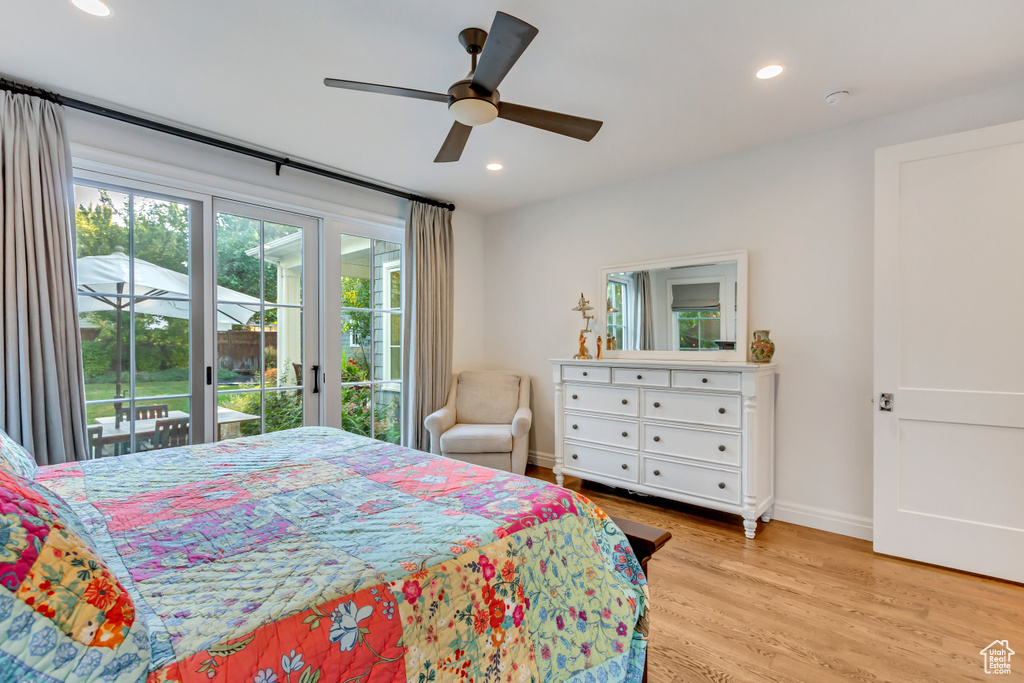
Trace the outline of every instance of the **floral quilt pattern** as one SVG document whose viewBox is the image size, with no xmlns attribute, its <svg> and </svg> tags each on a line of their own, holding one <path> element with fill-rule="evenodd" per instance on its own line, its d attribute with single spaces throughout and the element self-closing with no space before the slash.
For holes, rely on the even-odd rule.
<svg viewBox="0 0 1024 683">
<path fill-rule="evenodd" d="M 600 509 L 578 494 L 543 482 L 441 458 L 327 428 L 304 428 L 265 436 L 40 468 L 35 479 L 67 500 L 134 607 L 134 619 L 149 627 L 150 681 L 286 683 L 471 682 L 640 681 L 646 652 L 647 584 L 625 537 Z M 113 593 L 93 596 L 95 603 L 114 608 Z"/>
</svg>

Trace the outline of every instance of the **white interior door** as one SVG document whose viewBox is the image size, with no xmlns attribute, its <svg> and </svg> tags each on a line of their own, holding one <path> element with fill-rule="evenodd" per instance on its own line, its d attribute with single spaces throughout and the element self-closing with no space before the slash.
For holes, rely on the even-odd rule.
<svg viewBox="0 0 1024 683">
<path fill-rule="evenodd" d="M 1024 309 L 1024 122 L 1020 122 L 882 149 L 876 153 L 875 304 L 874 548 L 878 552 L 1024 582 L 1024 348 Z M 892 394 L 891 413 L 880 409 L 882 393 Z"/>
</svg>

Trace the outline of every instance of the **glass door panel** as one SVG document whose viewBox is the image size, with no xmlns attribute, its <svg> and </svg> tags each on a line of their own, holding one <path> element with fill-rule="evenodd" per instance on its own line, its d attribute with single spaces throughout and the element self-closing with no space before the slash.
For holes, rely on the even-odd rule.
<svg viewBox="0 0 1024 683">
<path fill-rule="evenodd" d="M 325 307 L 327 316 L 325 341 L 329 352 L 337 353 L 340 367 L 334 373 L 329 354 L 325 392 L 327 424 L 338 426 L 350 432 L 395 443 L 401 440 L 402 327 L 403 323 L 402 294 L 402 245 L 396 240 L 377 239 L 348 233 L 333 224 L 325 233 L 327 298 Z"/>
<path fill-rule="evenodd" d="M 201 351 L 193 348 L 192 230 L 196 212 L 194 202 L 83 182 L 75 184 L 78 305 L 86 388 L 89 454 L 94 458 L 188 444 L 195 429 L 191 423 L 193 385 L 192 372 Z"/>
<path fill-rule="evenodd" d="M 320 422 L 318 397 L 303 386 L 311 371 L 306 359 L 317 365 L 319 341 L 316 329 L 307 329 L 305 312 L 308 305 L 316 321 L 318 292 L 304 290 L 305 285 L 318 279 L 304 276 L 307 269 L 316 269 L 317 221 L 312 218 L 224 200 L 215 200 L 217 300 L 218 439 L 272 432 Z"/>
</svg>

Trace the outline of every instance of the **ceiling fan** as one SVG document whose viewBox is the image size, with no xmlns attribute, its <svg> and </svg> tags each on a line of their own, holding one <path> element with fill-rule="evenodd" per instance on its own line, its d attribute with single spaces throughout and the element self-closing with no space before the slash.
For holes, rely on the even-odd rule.
<svg viewBox="0 0 1024 683">
<path fill-rule="evenodd" d="M 459 160 L 473 127 L 485 124 L 500 118 L 589 142 L 602 126 L 603 122 L 501 101 L 497 87 L 538 33 L 538 29 L 519 19 L 497 11 L 489 33 L 480 28 L 468 28 L 459 33 L 459 41 L 471 56 L 472 68 L 467 77 L 453 84 L 446 94 L 377 84 L 328 78 L 323 80 L 326 86 L 429 100 L 446 103 L 455 121 L 434 162 L 453 162 Z"/>
</svg>

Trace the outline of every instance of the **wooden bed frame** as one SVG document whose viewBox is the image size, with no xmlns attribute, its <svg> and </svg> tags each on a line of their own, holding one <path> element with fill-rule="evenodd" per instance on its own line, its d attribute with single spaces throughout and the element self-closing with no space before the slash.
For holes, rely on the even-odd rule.
<svg viewBox="0 0 1024 683">
<path fill-rule="evenodd" d="M 648 571 L 648 562 L 652 556 L 666 544 L 672 537 L 670 532 L 647 525 L 622 518 L 610 517 L 627 537 L 632 549 L 638 560 L 645 575 L 650 582 Z M 648 649 L 643 676 L 643 682 L 647 683 L 647 668 L 649 659 L 650 647 Z"/>
</svg>

